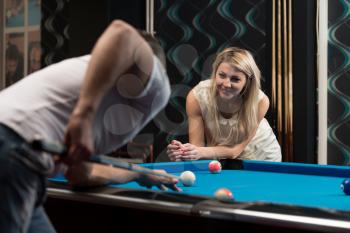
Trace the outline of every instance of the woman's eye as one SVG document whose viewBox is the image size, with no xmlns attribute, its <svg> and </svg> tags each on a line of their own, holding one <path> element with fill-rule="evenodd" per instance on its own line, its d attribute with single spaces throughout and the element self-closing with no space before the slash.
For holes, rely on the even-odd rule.
<svg viewBox="0 0 350 233">
<path fill-rule="evenodd" d="M 219 77 L 224 78 L 226 77 L 226 75 L 222 73 L 219 73 Z"/>
<path fill-rule="evenodd" d="M 232 82 L 238 82 L 241 80 L 237 77 L 233 77 L 229 80 Z"/>
</svg>

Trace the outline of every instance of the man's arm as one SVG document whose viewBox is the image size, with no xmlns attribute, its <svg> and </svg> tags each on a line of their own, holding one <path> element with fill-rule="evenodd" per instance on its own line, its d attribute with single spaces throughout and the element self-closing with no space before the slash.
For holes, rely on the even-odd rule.
<svg viewBox="0 0 350 233">
<path fill-rule="evenodd" d="M 164 185 L 165 186 L 175 191 L 182 191 L 176 185 L 179 180 L 162 176 L 158 176 L 147 174 L 138 173 L 105 165 L 87 162 L 81 162 L 83 163 L 76 164 L 70 167 L 65 174 L 70 184 L 75 187 L 80 186 L 86 187 L 87 186 L 96 186 L 105 185 L 109 183 L 121 184 L 126 183 L 133 181 L 138 182 L 142 186 L 151 187 L 156 186 L 160 189 L 164 189 Z M 165 171 L 155 170 L 157 172 L 162 173 L 166 173 Z"/>
<path fill-rule="evenodd" d="M 113 22 L 106 30 L 97 42 L 92 52 L 84 83 L 81 90 L 79 101 L 75 109 L 75 112 L 89 112 L 96 109 L 107 90 L 116 84 L 118 78 L 127 73 L 133 74 L 134 68 L 138 67 L 142 72 L 137 73 L 139 79 L 142 85 L 138 86 L 140 92 L 142 91 L 150 76 L 153 66 L 153 52 L 147 43 L 133 27 L 122 21 L 117 20 Z M 125 85 L 125 88 L 134 88 L 129 86 Z"/>
<path fill-rule="evenodd" d="M 69 181 L 72 186 L 89 186 L 104 185 L 110 182 L 121 183 L 126 183 L 132 181 L 136 179 L 138 174 L 128 171 L 116 168 L 105 166 L 107 165 L 102 165 L 89 162 L 84 162 L 70 166 L 65 175 Z"/>
<path fill-rule="evenodd" d="M 136 95 L 141 93 L 147 83 L 153 68 L 153 52 L 147 43 L 133 27 L 122 21 L 118 20 L 113 22 L 102 35 L 97 42 L 92 52 L 91 57 L 80 93 L 79 99 L 69 120 L 65 139 L 68 150 L 68 155 L 65 162 L 69 164 L 81 161 L 83 159 L 89 157 L 94 150 L 92 140 L 92 122 L 98 107 L 103 97 L 107 91 L 118 83 L 118 79 L 122 77 L 136 77 L 139 82 L 120 82 L 121 88 L 129 93 Z"/>
</svg>

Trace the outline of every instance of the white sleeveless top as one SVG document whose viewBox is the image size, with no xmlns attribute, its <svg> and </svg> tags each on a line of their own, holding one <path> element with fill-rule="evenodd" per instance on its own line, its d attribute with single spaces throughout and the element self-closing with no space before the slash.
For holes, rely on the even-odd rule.
<svg viewBox="0 0 350 233">
<path fill-rule="evenodd" d="M 253 160 L 280 161 L 281 161 L 281 151 L 280 146 L 274 134 L 274 133 L 267 120 L 264 118 L 260 123 L 254 137 L 246 147 L 242 153 L 236 159 Z M 208 133 L 212 135 L 213 125 L 211 122 L 208 110 L 209 104 L 209 98 L 210 88 L 212 80 L 211 79 L 202 81 L 193 88 L 193 92 L 195 97 L 199 104 L 202 114 L 205 129 L 207 142 L 210 143 L 209 137 Z M 221 128 L 227 129 L 237 124 L 236 114 L 231 119 L 226 119 L 220 115 L 219 123 L 223 126 L 225 126 Z M 220 139 L 207 146 L 214 146 L 220 144 L 223 140 Z M 263 99 L 264 93 L 260 90 L 259 96 L 259 100 Z"/>
<path fill-rule="evenodd" d="M 62 142 L 64 139 L 64 134 L 70 115 L 74 108 L 79 96 L 80 91 L 90 59 L 90 55 L 68 59 L 47 67 L 24 78 L 18 82 L 0 92 L 0 122 L 11 128 L 28 141 L 31 141 L 36 134 L 48 140 Z M 159 60 L 154 55 L 153 60 L 153 69 L 150 79 L 142 93 L 138 96 L 133 98 L 127 97 L 118 91 L 117 87 L 111 88 L 102 99 L 93 123 L 93 138 L 95 149 L 95 153 L 108 153 L 120 147 L 130 140 L 167 104 L 171 91 L 168 77 L 165 70 Z"/>
</svg>

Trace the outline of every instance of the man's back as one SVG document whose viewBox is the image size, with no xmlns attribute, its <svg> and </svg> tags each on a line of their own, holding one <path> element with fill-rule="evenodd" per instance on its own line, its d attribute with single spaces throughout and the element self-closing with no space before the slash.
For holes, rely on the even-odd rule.
<svg viewBox="0 0 350 233">
<path fill-rule="evenodd" d="M 10 87 L 0 92 L 0 122 L 8 126 L 14 130 L 28 141 L 31 141 L 36 135 L 49 140 L 62 142 L 68 120 L 78 99 L 81 87 L 90 58 L 90 54 L 82 57 L 68 59 L 45 68 L 28 76 Z M 118 83 L 105 94 L 98 109 L 93 124 L 95 153 L 107 153 L 120 147 L 132 139 L 136 134 L 140 130 L 165 106 L 170 94 L 169 82 L 164 69 L 157 58 L 153 57 L 154 63 L 152 76 L 144 91 L 138 97 L 130 97 L 118 89 Z"/>
<path fill-rule="evenodd" d="M 65 60 L 61 62 L 47 67 L 26 77 L 8 88 L 0 92 L 0 122 L 6 124 L 21 135 L 27 140 L 32 140 L 35 135 L 40 135 L 51 140 L 58 140 L 64 138 L 64 131 L 69 117 L 78 98 L 80 89 L 88 63 L 89 56 Z"/>
</svg>

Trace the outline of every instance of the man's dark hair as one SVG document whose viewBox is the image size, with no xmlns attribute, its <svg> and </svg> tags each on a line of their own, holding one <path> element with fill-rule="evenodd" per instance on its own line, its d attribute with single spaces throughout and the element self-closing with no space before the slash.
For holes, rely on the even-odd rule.
<svg viewBox="0 0 350 233">
<path fill-rule="evenodd" d="M 141 30 L 138 30 L 138 31 L 140 34 L 147 42 L 150 46 L 153 52 L 158 58 L 164 67 L 165 69 L 166 67 L 166 57 L 163 49 L 160 44 L 159 40 L 157 39 L 149 33 L 145 31 Z"/>
</svg>

